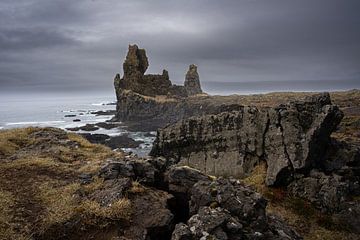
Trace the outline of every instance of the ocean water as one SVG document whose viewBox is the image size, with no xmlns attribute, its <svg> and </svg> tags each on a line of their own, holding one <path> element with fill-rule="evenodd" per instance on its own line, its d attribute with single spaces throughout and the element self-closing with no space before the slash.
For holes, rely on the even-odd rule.
<svg viewBox="0 0 360 240">
<path fill-rule="evenodd" d="M 115 110 L 116 105 L 107 105 L 116 101 L 113 91 L 109 93 L 92 93 L 87 94 L 81 93 L 0 93 L 0 129 L 5 129 L 18 128 L 30 126 L 49 127 L 55 127 L 63 129 L 72 128 L 95 123 L 109 121 L 113 116 L 97 116 L 92 112 L 100 111 Z M 151 148 L 154 137 L 145 136 L 146 132 L 130 132 L 123 128 L 114 128 L 109 130 L 101 128 L 98 130 L 89 132 L 85 131 L 77 131 L 77 133 L 97 133 L 106 134 L 110 136 L 114 136 L 126 134 L 130 137 L 137 141 L 139 140 L 145 142 L 135 149 L 124 149 L 122 150 L 134 152 L 140 156 L 147 155 Z M 65 117 L 65 115 L 77 115 L 74 117 Z M 80 119 L 80 122 L 74 122 L 73 119 Z"/>
</svg>

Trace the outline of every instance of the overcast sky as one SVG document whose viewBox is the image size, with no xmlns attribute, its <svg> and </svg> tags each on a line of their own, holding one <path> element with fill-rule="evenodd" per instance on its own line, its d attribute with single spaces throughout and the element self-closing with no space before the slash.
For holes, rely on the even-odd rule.
<svg viewBox="0 0 360 240">
<path fill-rule="evenodd" d="M 360 77 L 360 0 L 184 0 L 178 1 L 162 0 L 0 0 L 0 90 L 41 90 L 112 89 L 112 81 L 116 72 L 122 73 L 122 65 L 129 44 L 135 43 L 146 49 L 150 64 L 147 73 L 160 73 L 164 68 L 169 70 L 171 80 L 178 84 L 182 83 L 189 64 L 193 63 L 197 64 L 202 82 L 216 82 L 287 81 L 310 81 L 349 80 L 356 84 Z"/>
</svg>

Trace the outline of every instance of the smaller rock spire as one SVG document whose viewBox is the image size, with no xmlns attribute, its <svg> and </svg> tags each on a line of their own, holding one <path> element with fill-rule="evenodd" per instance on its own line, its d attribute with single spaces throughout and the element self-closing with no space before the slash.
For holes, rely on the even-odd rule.
<svg viewBox="0 0 360 240">
<path fill-rule="evenodd" d="M 186 73 L 184 85 L 187 93 L 190 97 L 190 95 L 194 95 L 202 93 L 200 82 L 199 75 L 197 71 L 197 67 L 195 64 L 191 64 L 187 73 Z"/>
</svg>

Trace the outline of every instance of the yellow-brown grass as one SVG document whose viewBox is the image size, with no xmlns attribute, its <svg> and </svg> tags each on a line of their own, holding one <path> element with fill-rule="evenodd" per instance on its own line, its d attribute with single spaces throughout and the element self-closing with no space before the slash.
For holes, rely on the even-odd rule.
<svg viewBox="0 0 360 240">
<path fill-rule="evenodd" d="M 0 239 L 30 239 L 33 234 L 40 234 L 44 233 L 53 226 L 60 226 L 73 218 L 82 219 L 84 224 L 92 221 L 81 215 L 80 209 L 85 209 L 88 203 L 87 196 L 100 189 L 103 184 L 103 180 L 95 176 L 89 185 L 80 185 L 78 179 L 80 174 L 95 174 L 108 157 L 123 158 L 122 153 L 113 152 L 107 147 L 90 143 L 85 139 L 78 135 L 51 128 L 25 128 L 0 131 Z M 99 215 L 102 219 L 101 224 L 121 218 L 128 219 L 131 209 L 130 200 L 120 199 L 109 206 L 97 208 L 102 213 L 97 215 L 95 209 L 92 215 L 97 219 Z M 79 195 L 80 192 L 86 195 Z"/>
<path fill-rule="evenodd" d="M 132 184 L 131 188 L 129 190 L 130 193 L 141 193 L 145 192 L 146 188 L 137 181 L 133 181 Z"/>
<path fill-rule="evenodd" d="M 22 147 L 28 144 L 29 144 L 30 138 L 29 140 L 28 135 L 34 131 L 34 128 L 19 128 L 21 129 L 4 130 L 0 130 L 0 158 L 2 154 L 5 157 L 12 154 L 16 151 L 20 149 Z"/>
</svg>

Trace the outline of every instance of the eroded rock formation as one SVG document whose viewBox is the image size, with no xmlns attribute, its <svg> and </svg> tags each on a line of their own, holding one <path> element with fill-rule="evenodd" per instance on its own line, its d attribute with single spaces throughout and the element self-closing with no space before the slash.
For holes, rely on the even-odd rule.
<svg viewBox="0 0 360 240">
<path fill-rule="evenodd" d="M 199 75 L 197 71 L 197 66 L 193 64 L 191 64 L 187 73 L 186 74 L 184 85 L 185 88 L 187 93 L 190 97 L 192 95 L 201 94 L 202 92 L 200 82 Z"/>
<path fill-rule="evenodd" d="M 189 117 L 201 112 L 205 112 L 206 107 L 197 110 L 188 97 L 202 92 L 196 66 L 192 64 L 189 69 L 186 75 L 185 86 L 181 86 L 172 84 L 169 78 L 169 73 L 165 70 L 160 74 L 145 74 L 149 65 L 145 50 L 139 49 L 137 45 L 130 45 L 125 61 L 123 65 L 124 74 L 123 78 L 117 73 L 114 79 L 114 83 L 117 99 L 117 109 L 114 121 L 140 121 L 145 118 L 148 123 L 140 123 L 148 129 L 146 126 L 152 127 L 153 130 L 168 123 L 173 123 L 185 117 Z"/>
<path fill-rule="evenodd" d="M 146 51 L 144 49 L 140 49 L 137 45 L 129 45 L 128 51 L 123 67 L 124 75 L 121 79 L 120 74 L 116 74 L 114 81 L 116 92 L 119 98 L 123 90 L 130 90 L 136 93 L 146 96 L 156 96 L 161 95 L 177 97 L 184 97 L 202 92 L 200 86 L 199 76 L 197 72 L 197 67 L 194 65 L 190 65 L 190 69 L 186 76 L 185 87 L 181 86 L 173 85 L 170 80 L 168 71 L 164 69 L 162 74 L 145 74 L 146 71 L 149 65 L 148 59 L 146 55 Z"/>
<path fill-rule="evenodd" d="M 184 120 L 174 125 L 159 130 L 151 154 L 155 156 L 164 156 L 168 158 L 173 158 L 181 164 L 192 166 L 208 174 L 214 175 L 243 177 L 250 173 L 255 165 L 264 159 L 268 164 L 266 181 L 267 185 L 275 185 L 287 182 L 293 177 L 294 173 L 306 171 L 319 164 L 323 157 L 330 140 L 330 135 L 341 121 L 343 114 L 337 107 L 331 104 L 329 93 L 325 93 L 308 98 L 303 101 L 294 102 L 274 108 L 243 107 L 237 111 L 221 113 L 217 115 L 209 115 L 202 117 L 196 117 Z"/>
<path fill-rule="evenodd" d="M 154 74 L 144 75 L 149 65 L 145 50 L 143 49 L 139 49 L 137 45 L 130 45 L 126 58 L 125 62 L 123 64 L 124 75 L 122 79 L 120 78 L 120 74 L 116 74 L 114 81 L 115 87 L 118 95 L 123 90 L 131 90 L 137 93 L 150 96 L 161 95 L 166 95 L 170 93 L 172 84 L 169 78 L 168 72 L 164 69 L 162 74 Z"/>
</svg>

